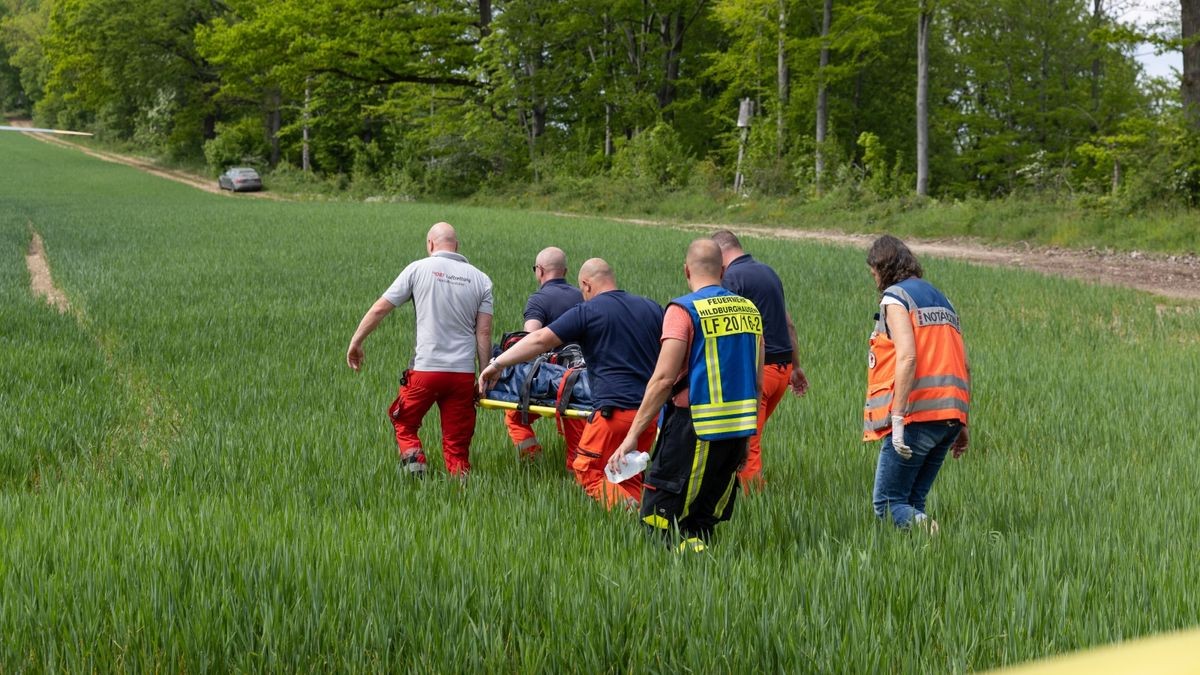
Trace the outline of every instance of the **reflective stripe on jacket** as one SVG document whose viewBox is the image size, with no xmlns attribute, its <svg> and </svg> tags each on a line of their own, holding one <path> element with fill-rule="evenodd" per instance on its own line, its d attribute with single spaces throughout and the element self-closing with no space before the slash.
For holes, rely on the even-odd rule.
<svg viewBox="0 0 1200 675">
<path fill-rule="evenodd" d="M 970 385 L 958 316 L 948 299 L 927 281 L 913 277 L 885 289 L 884 295 L 899 300 L 908 311 L 914 334 L 917 360 L 912 389 L 907 404 L 906 423 L 952 420 L 967 424 L 970 398 Z M 891 433 L 890 412 L 892 408 L 896 362 L 895 345 L 887 329 L 885 313 L 881 311 L 870 341 L 863 434 L 863 441 L 879 440 Z"/>
<path fill-rule="evenodd" d="M 760 314 L 752 302 L 721 287 L 712 285 L 671 301 L 689 311 L 693 326 L 693 336 L 689 357 L 689 405 L 697 437 L 708 441 L 753 436 L 757 429 L 758 397 L 758 358 L 762 337 L 762 322 Z"/>
</svg>

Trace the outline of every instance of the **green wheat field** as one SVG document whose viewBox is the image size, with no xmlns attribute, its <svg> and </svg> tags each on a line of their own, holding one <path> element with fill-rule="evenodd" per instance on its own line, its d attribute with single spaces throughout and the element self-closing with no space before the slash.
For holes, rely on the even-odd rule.
<svg viewBox="0 0 1200 675">
<path fill-rule="evenodd" d="M 368 340 L 365 371 L 355 376 L 343 359 L 357 320 L 409 261 L 424 255 L 424 233 L 438 219 L 458 226 L 463 253 L 495 280 L 498 333 L 519 328 L 535 253 L 547 244 L 565 248 L 573 264 L 598 255 L 614 264 L 620 286 L 663 302 L 681 293 L 686 232 L 532 213 L 435 205 L 269 201 L 205 193 L 13 134 L 0 144 L 0 670 L 543 672 L 956 672 L 999 666 L 1200 623 L 1200 448 L 1194 428 L 1200 397 L 1200 310 L 1129 291 L 932 259 L 924 260 L 928 276 L 959 308 L 975 377 L 971 451 L 943 468 L 929 507 L 943 528 L 936 538 L 898 532 L 874 521 L 869 500 L 877 447 L 859 443 L 865 352 L 876 297 L 861 250 L 748 238 L 747 249 L 776 268 L 785 282 L 813 390 L 782 404 L 763 444 L 768 490 L 742 501 L 707 553 L 684 557 L 652 543 L 628 513 L 608 513 L 585 497 L 564 470 L 561 440 L 534 466 L 518 464 L 498 412 L 480 411 L 468 485 L 445 478 L 438 451 L 424 482 L 400 476 L 386 409 L 413 347 L 412 306 L 397 312 Z M 75 308 L 64 315 L 32 296 L 24 259 L 34 230 L 43 236 L 54 277 Z M 421 431 L 428 447 L 439 445 L 435 414 Z"/>
</svg>

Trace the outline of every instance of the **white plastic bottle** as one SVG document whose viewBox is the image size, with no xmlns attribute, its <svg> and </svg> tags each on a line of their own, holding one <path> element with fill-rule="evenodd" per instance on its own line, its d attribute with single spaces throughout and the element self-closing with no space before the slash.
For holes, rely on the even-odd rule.
<svg viewBox="0 0 1200 675">
<path fill-rule="evenodd" d="M 609 466 L 605 466 L 605 473 L 608 480 L 613 483 L 620 483 L 644 471 L 649 461 L 650 457 L 647 452 L 637 452 L 626 453 L 619 462 L 619 467 L 617 472 L 613 472 Z"/>
</svg>

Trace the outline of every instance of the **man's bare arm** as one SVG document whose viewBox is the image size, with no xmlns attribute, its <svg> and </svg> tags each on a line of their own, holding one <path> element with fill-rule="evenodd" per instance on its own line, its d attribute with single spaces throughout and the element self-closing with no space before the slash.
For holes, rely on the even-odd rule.
<svg viewBox="0 0 1200 675">
<path fill-rule="evenodd" d="M 476 343 L 477 351 L 478 367 L 481 371 L 491 358 L 491 336 L 493 320 L 493 315 L 480 312 L 476 315 L 475 332 Z"/>
<path fill-rule="evenodd" d="M 789 311 L 786 315 L 788 332 L 792 347 L 792 360 L 793 368 L 789 383 L 796 396 L 804 396 L 809 388 L 809 383 L 805 373 L 800 364 L 800 353 L 797 335 L 792 317 Z"/>
<path fill-rule="evenodd" d="M 622 455 L 636 449 L 637 439 L 658 415 L 660 410 L 670 397 L 670 393 L 685 363 L 688 346 L 682 339 L 668 338 L 663 340 L 655 370 L 650 379 L 640 405 L 627 435 L 610 459 L 609 463 L 615 470 Z"/>
<path fill-rule="evenodd" d="M 390 301 L 381 296 L 365 314 L 351 339 L 346 358 L 348 366 L 357 372 L 360 368 L 365 357 L 363 342 L 378 326 L 382 321 L 395 307 Z"/>
</svg>

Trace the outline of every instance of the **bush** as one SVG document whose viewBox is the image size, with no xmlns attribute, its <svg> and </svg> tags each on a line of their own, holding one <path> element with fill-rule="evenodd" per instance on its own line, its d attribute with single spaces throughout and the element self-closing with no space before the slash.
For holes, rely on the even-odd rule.
<svg viewBox="0 0 1200 675">
<path fill-rule="evenodd" d="M 269 150 L 261 123 L 255 118 L 247 117 L 232 123 L 218 123 L 216 130 L 216 137 L 204 143 L 204 153 L 206 161 L 214 173 L 219 173 L 229 166 L 238 165 L 247 165 L 265 168 Z"/>
<path fill-rule="evenodd" d="M 687 184 L 694 162 L 686 152 L 676 131 L 667 123 L 660 123 L 621 145 L 613 162 L 612 174 L 650 187 L 679 188 Z"/>
</svg>

